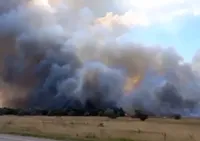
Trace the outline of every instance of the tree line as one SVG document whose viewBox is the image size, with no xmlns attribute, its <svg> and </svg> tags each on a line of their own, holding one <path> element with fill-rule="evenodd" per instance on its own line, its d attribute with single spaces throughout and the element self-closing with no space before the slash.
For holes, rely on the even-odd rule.
<svg viewBox="0 0 200 141">
<path fill-rule="evenodd" d="M 114 119 L 120 117 L 125 117 L 126 115 L 122 108 L 112 108 L 114 109 L 109 108 L 104 110 L 102 109 L 96 109 L 85 111 L 87 110 L 81 109 L 64 109 L 66 108 L 60 109 L 47 109 L 33 108 L 25 109 L 15 108 L 11 108 L 3 107 L 5 108 L 0 108 L 0 115 L 7 115 L 26 116 L 97 116 L 108 117 Z M 135 110 L 134 115 L 130 115 L 131 118 L 138 118 L 142 121 L 144 121 L 149 118 L 149 115 L 139 110 Z M 178 120 L 179 119 L 181 119 L 181 116 L 178 114 L 174 114 L 176 115 L 172 115 L 171 117 Z"/>
</svg>

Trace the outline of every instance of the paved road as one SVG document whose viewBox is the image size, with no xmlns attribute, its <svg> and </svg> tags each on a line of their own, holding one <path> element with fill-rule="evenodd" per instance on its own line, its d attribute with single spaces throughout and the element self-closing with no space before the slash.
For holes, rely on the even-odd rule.
<svg viewBox="0 0 200 141">
<path fill-rule="evenodd" d="M 4 134 L 0 134 L 0 141 L 54 141 L 56 140 L 44 139 L 43 139 L 31 137 L 17 136 Z"/>
</svg>

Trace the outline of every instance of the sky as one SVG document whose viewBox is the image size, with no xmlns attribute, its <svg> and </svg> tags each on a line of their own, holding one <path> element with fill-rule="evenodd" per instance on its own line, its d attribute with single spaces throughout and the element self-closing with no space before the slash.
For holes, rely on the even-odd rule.
<svg viewBox="0 0 200 141">
<path fill-rule="evenodd" d="M 129 9 L 131 9 L 126 13 L 132 14 L 136 22 L 135 27 L 131 33 L 132 38 L 135 42 L 140 43 L 144 43 L 148 45 L 160 45 L 164 47 L 172 47 L 176 48 L 177 52 L 184 57 L 185 62 L 190 62 L 196 51 L 200 49 L 200 0 L 138 0 L 128 0 Z"/>
<path fill-rule="evenodd" d="M 113 21 L 118 20 L 116 21 L 128 26 L 132 26 L 131 31 L 127 33 L 129 38 L 136 43 L 139 43 L 149 45 L 159 45 L 163 47 L 174 47 L 177 51 L 183 57 L 186 62 L 190 62 L 195 54 L 196 51 L 200 50 L 200 14 L 200 0 L 111 0 L 96 0 L 94 3 L 94 0 L 83 0 L 87 6 L 89 5 L 96 11 L 103 11 L 109 7 L 113 8 L 113 1 L 114 1 L 114 9 L 122 10 L 124 14 L 117 16 L 111 14 L 107 14 L 103 20 L 108 20 L 108 24 Z M 33 0 L 41 4 L 46 5 L 48 0 Z M 74 1 L 75 7 L 81 5 L 81 1 L 80 3 Z M 73 0 L 67 0 L 71 3 L 73 3 Z"/>
</svg>

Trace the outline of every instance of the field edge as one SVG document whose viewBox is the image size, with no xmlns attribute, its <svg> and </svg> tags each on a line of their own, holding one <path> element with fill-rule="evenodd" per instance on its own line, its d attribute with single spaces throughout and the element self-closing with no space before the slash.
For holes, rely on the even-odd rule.
<svg viewBox="0 0 200 141">
<path fill-rule="evenodd" d="M 53 134 L 38 134 L 31 132 L 23 132 L 15 131 L 3 130 L 5 131 L 0 131 L 0 135 L 1 134 L 16 135 L 30 137 L 42 138 L 47 139 L 51 139 L 63 141 L 136 141 L 134 140 L 122 138 L 111 138 L 107 139 L 97 138 L 84 138 L 72 137 L 65 135 L 61 134 L 63 135 Z"/>
</svg>

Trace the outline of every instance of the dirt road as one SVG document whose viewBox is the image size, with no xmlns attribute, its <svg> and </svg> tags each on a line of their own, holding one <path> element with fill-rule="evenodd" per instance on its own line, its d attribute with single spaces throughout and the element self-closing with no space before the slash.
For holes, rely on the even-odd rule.
<svg viewBox="0 0 200 141">
<path fill-rule="evenodd" d="M 0 134 L 0 141 L 57 141 L 55 140 L 45 139 L 30 137 L 18 136 L 12 135 Z"/>
</svg>

